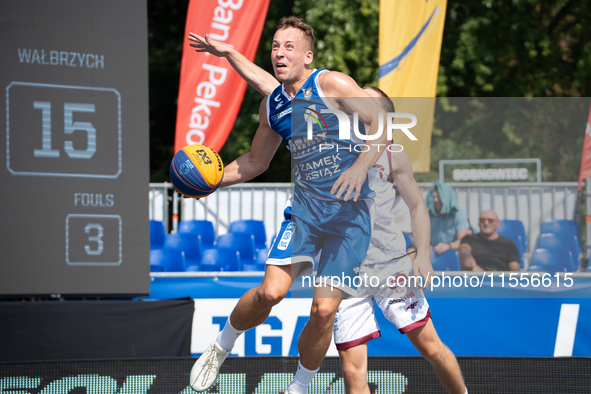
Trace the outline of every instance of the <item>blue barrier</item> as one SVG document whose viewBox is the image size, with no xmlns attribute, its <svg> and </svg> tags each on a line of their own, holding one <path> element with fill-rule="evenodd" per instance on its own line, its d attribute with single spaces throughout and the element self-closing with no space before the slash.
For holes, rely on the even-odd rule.
<svg viewBox="0 0 591 394">
<path fill-rule="evenodd" d="M 465 273 L 458 273 L 440 272 L 432 281 L 432 286 L 424 292 L 427 298 L 567 298 L 591 298 L 591 274 L 586 277 L 574 277 L 568 272 L 566 278 L 562 276 L 558 277 L 549 275 L 545 284 L 541 282 L 536 286 L 531 286 L 531 278 L 536 277 L 539 281 L 543 273 L 524 273 L 518 272 L 513 275 L 508 273 L 501 277 L 491 277 L 489 273 L 478 275 L 469 275 Z M 151 290 L 148 299 L 162 300 L 188 297 L 209 299 L 214 298 L 240 298 L 247 290 L 258 285 L 262 281 L 263 271 L 250 276 L 232 276 L 232 273 L 226 273 L 216 276 L 212 272 L 210 276 L 196 276 L 153 273 L 151 279 Z M 287 297 L 296 298 L 312 298 L 313 290 L 308 286 L 303 287 L 301 278 L 296 281 Z M 529 285 L 525 285 L 526 277 Z"/>
<path fill-rule="evenodd" d="M 561 308 L 563 304 L 579 305 L 578 321 L 575 328 L 575 338 L 571 356 L 591 357 L 591 299 L 561 299 L 522 298 L 518 299 L 503 298 L 501 299 L 435 298 L 428 300 L 434 325 L 442 341 L 458 356 L 498 356 L 521 357 L 554 357 Z M 406 336 L 401 334 L 382 314 L 377 307 L 376 313 L 382 337 L 368 342 L 368 353 L 374 356 L 397 355 L 420 355 Z"/>
<path fill-rule="evenodd" d="M 150 294 L 146 299 L 154 300 L 175 299 L 190 297 L 191 298 L 239 298 L 248 290 L 260 284 L 263 275 L 259 277 L 203 277 L 175 276 L 151 277 Z"/>
<path fill-rule="evenodd" d="M 481 287 L 470 286 L 470 275 L 452 275 L 452 286 L 424 291 L 430 305 L 433 322 L 441 339 L 458 356 L 549 357 L 559 355 L 591 357 L 591 277 L 572 277 L 572 286 L 566 287 L 571 282 L 553 276 L 549 286 L 525 286 L 510 287 L 507 275 L 503 278 L 485 276 Z M 209 343 L 211 334 L 222 327 L 232 308 L 244 292 L 260 283 L 263 276 L 177 277 L 153 273 L 150 299 L 164 299 L 190 297 L 196 299 L 196 318 L 200 319 L 198 327 L 193 328 L 193 355 L 198 354 Z M 242 355 L 297 355 L 297 339 L 306 321 L 312 289 L 303 287 L 296 282 L 284 302 L 275 307 L 269 319 L 262 326 L 248 331 Z M 419 354 L 406 336 L 399 333 L 395 326 L 385 319 L 380 310 L 375 308 L 382 336 L 369 342 L 368 351 L 370 356 L 411 356 Z M 273 344 L 268 351 L 257 350 L 255 337 L 260 337 L 263 343 Z M 462 278 L 462 286 L 453 286 L 453 277 L 459 285 Z M 206 334 L 196 331 L 201 329 L 208 333 L 206 338 L 201 338 Z M 566 339 L 567 345 L 558 345 Z M 200 311 L 201 305 L 208 310 Z M 530 278 L 532 273 L 523 273 Z M 476 284 L 476 279 L 472 279 L 472 284 Z"/>
</svg>

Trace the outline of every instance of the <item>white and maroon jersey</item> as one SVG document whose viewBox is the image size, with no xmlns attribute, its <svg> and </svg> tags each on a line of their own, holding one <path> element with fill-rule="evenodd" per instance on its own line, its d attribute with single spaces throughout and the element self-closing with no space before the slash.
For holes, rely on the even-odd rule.
<svg viewBox="0 0 591 394">
<path fill-rule="evenodd" d="M 402 232 L 397 224 L 397 215 L 394 209 L 396 195 L 396 191 L 393 186 L 388 180 L 391 170 L 391 156 L 387 150 L 380 157 L 374 166 L 370 170 L 368 174 L 369 184 L 370 188 L 375 191 L 374 203 L 375 213 L 371 242 L 367 254 L 366 258 L 363 263 L 365 265 L 388 263 L 394 259 L 406 254 L 406 242 Z"/>
</svg>

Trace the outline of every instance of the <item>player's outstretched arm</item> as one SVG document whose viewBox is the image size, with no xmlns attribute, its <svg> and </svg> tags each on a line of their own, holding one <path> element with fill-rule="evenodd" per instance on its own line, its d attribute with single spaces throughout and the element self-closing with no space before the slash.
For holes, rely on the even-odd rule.
<svg viewBox="0 0 591 394">
<path fill-rule="evenodd" d="M 378 133 L 380 116 L 386 119 L 384 111 L 371 96 L 361 89 L 351 77 L 338 72 L 326 72 L 320 75 L 319 82 L 322 89 L 327 97 L 336 98 L 332 100 L 340 110 L 350 114 L 357 113 L 362 122 L 370 126 L 367 135 L 374 135 Z M 333 186 L 331 193 L 340 198 L 345 192 L 343 200 L 347 201 L 350 197 L 357 201 L 368 171 L 377 161 L 384 150 L 388 137 L 384 131 L 378 138 L 367 141 L 368 150 L 361 153 L 353 166 L 343 172 Z"/>
<path fill-rule="evenodd" d="M 413 262 L 413 268 L 415 275 L 420 275 L 424 278 L 423 288 L 429 287 L 433 274 L 433 269 L 430 259 L 430 222 L 428 210 L 423 200 L 422 195 L 413 175 L 411 163 L 407 155 L 404 151 L 398 152 L 388 152 L 384 153 L 393 156 L 391 161 L 392 165 L 390 176 L 397 186 L 400 193 L 410 212 L 412 233 L 417 247 L 417 255 Z"/>
<path fill-rule="evenodd" d="M 266 104 L 267 96 L 261 103 L 259 110 L 260 123 L 258 127 L 251 145 L 251 150 L 226 166 L 224 169 L 224 176 L 220 187 L 224 187 L 248 181 L 266 171 L 274 155 L 283 138 L 273 130 L 269 125 L 267 121 L 266 110 Z"/>
<path fill-rule="evenodd" d="M 211 54 L 218 57 L 225 57 L 231 65 L 248 84 L 264 96 L 270 95 L 276 87 L 280 84 L 272 75 L 250 61 L 243 54 L 226 44 L 213 40 L 207 35 L 203 37 L 191 32 L 188 38 L 191 42 L 190 46 L 196 48 L 196 52 L 203 52 Z"/>
</svg>

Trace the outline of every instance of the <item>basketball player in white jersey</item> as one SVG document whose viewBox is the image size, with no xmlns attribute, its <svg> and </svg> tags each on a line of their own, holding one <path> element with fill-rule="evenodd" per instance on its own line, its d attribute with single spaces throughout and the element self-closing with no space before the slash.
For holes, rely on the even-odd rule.
<svg viewBox="0 0 591 394">
<path fill-rule="evenodd" d="M 378 286 L 359 289 L 358 297 L 343 300 L 336 315 L 334 327 L 334 340 L 342 361 L 346 393 L 370 394 L 367 382 L 367 341 L 380 336 L 379 329 L 374 313 L 374 300 L 383 311 L 387 319 L 397 326 L 401 333 L 407 334 L 412 343 L 433 366 L 438 376 L 449 393 L 467 394 L 459 366 L 453 354 L 440 340 L 430 318 L 429 306 L 420 288 L 409 286 L 402 287 L 388 281 L 388 277 L 397 278 L 401 275 L 408 277 L 413 275 L 413 263 L 406 254 L 403 235 L 395 224 L 391 212 L 396 194 L 392 187 L 392 182 L 396 184 L 411 213 L 413 233 L 418 247 L 418 260 L 429 258 L 429 236 L 428 213 L 412 173 L 412 168 L 407 155 L 393 147 L 391 152 L 386 152 L 369 172 L 370 187 L 377 192 L 374 202 L 380 215 L 376 216 L 369 250 L 360 270 L 360 275 L 374 276 L 382 280 Z M 226 57 L 230 63 L 249 84 L 263 95 L 268 95 L 280 84 L 277 80 L 233 49 L 225 45 L 191 33 L 189 37 L 198 52 L 208 52 L 219 57 Z M 392 103 L 382 91 L 373 87 L 365 87 L 366 92 L 377 99 L 386 112 L 395 112 Z M 302 381 L 298 381 L 299 368 L 295 380 L 297 389 L 306 388 L 314 374 L 304 373 Z"/>
</svg>

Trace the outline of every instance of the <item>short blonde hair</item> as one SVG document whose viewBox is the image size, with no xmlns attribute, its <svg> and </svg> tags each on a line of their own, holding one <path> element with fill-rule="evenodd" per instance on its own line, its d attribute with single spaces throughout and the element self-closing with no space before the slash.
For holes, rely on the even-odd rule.
<svg viewBox="0 0 591 394">
<path fill-rule="evenodd" d="M 291 27 L 299 30 L 303 33 L 305 37 L 307 37 L 309 42 L 309 46 L 308 50 L 312 51 L 313 46 L 314 42 L 314 30 L 311 26 L 307 24 L 301 19 L 294 16 L 287 17 L 283 17 L 279 22 L 277 26 L 276 31 L 277 31 Z"/>
</svg>

